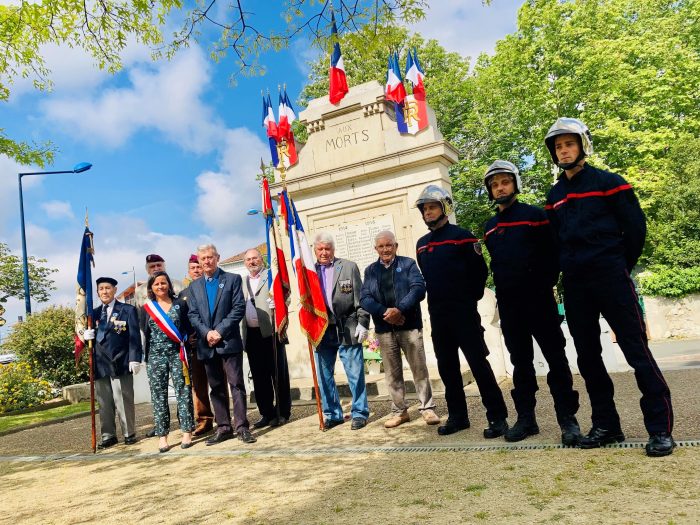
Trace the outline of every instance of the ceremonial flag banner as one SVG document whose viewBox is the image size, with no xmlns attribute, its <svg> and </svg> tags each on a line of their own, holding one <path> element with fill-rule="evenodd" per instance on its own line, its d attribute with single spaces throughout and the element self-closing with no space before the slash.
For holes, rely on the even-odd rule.
<svg viewBox="0 0 700 525">
<path fill-rule="evenodd" d="M 268 275 L 268 287 L 272 289 L 272 294 L 275 306 L 275 330 L 281 339 L 285 339 L 288 322 L 288 315 L 287 300 L 291 294 L 290 281 L 285 256 L 274 230 L 275 217 L 267 179 L 263 178 L 263 210 L 266 220 Z M 274 244 L 274 251 L 270 240 L 271 236 Z"/>
<path fill-rule="evenodd" d="M 412 83 L 413 89 L 413 94 L 416 95 L 422 94 L 424 100 L 425 98 L 425 87 L 423 82 L 425 75 L 419 63 L 416 50 L 414 48 L 413 54 L 409 51 L 407 58 L 405 77 Z"/>
<path fill-rule="evenodd" d="M 75 360 L 77 364 L 86 345 L 84 337 L 84 331 L 88 326 L 88 317 L 92 317 L 92 307 L 93 303 L 92 292 L 92 284 L 91 269 L 94 264 L 93 253 L 92 233 L 86 225 L 82 240 L 77 277 L 77 293 L 75 311 Z"/>
<path fill-rule="evenodd" d="M 396 104 L 396 113 L 397 125 L 399 132 L 414 135 L 420 131 L 428 127 L 428 121 L 425 92 L 423 80 L 425 76 L 418 61 L 417 55 L 414 50 L 413 54 L 409 51 L 407 58 L 406 69 L 406 79 L 410 81 L 413 87 L 413 95 L 407 95 L 402 104 Z"/>
<path fill-rule="evenodd" d="M 329 99 L 332 104 L 338 104 L 349 90 L 342 56 L 339 43 L 336 23 L 334 13 L 331 13 L 332 21 L 332 38 L 334 42 L 331 57 L 329 76 Z"/>
<path fill-rule="evenodd" d="M 385 91 L 385 99 L 398 103 L 402 103 L 407 94 L 401 77 L 398 63 L 394 54 L 390 54 L 388 60 L 388 67 Z"/>
<path fill-rule="evenodd" d="M 284 205 L 288 212 L 291 249 L 293 265 L 297 277 L 300 299 L 300 306 L 299 315 L 301 328 L 312 346 L 318 346 L 328 326 L 328 315 L 326 309 L 323 292 L 315 267 L 309 245 L 300 219 L 292 200 L 288 198 L 287 191 L 283 191 L 281 195 L 284 200 Z"/>
<path fill-rule="evenodd" d="M 297 163 L 298 159 L 294 137 L 291 125 L 297 119 L 293 109 L 285 88 L 284 92 L 280 92 L 279 103 L 278 143 L 282 138 L 286 139 L 286 148 L 283 152 L 282 161 L 287 168 Z"/>
<path fill-rule="evenodd" d="M 272 161 L 274 166 L 278 166 L 279 160 L 277 148 L 278 128 L 275 120 L 269 93 L 266 98 L 263 94 L 263 115 L 262 124 L 266 131 L 268 139 Z"/>
</svg>

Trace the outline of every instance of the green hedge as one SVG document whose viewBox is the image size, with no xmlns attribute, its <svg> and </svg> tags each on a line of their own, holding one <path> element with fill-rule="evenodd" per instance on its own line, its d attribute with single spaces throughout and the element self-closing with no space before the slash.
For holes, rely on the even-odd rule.
<svg viewBox="0 0 700 525">
<path fill-rule="evenodd" d="M 642 295 L 653 296 L 661 296 L 673 298 L 679 298 L 694 293 L 700 292 L 700 267 L 683 268 L 655 267 L 640 273 L 637 277 Z"/>
</svg>

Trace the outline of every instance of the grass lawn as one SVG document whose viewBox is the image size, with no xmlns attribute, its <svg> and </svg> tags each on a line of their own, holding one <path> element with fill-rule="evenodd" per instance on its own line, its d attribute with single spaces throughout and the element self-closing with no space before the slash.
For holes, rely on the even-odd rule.
<svg viewBox="0 0 700 525">
<path fill-rule="evenodd" d="M 17 415 L 0 416 L 0 433 L 14 428 L 21 427 L 32 424 L 51 420 L 90 410 L 90 402 L 86 401 L 77 404 L 67 405 L 40 411 Z"/>
</svg>

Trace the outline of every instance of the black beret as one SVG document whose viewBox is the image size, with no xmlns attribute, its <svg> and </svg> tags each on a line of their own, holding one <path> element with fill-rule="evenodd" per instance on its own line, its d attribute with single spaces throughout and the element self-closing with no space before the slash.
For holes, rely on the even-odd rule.
<svg viewBox="0 0 700 525">
<path fill-rule="evenodd" d="M 98 286 L 102 283 L 107 283 L 115 287 L 117 286 L 118 282 L 114 278 L 108 277 L 98 277 L 96 281 L 97 286 Z"/>
</svg>

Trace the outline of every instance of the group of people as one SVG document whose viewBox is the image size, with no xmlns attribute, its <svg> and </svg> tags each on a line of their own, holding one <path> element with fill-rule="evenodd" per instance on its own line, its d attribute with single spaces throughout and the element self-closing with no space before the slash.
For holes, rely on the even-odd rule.
<svg viewBox="0 0 700 525">
<path fill-rule="evenodd" d="M 513 367 L 513 399 L 518 419 L 509 427 L 506 403 L 490 364 L 477 304 L 482 297 L 488 273 L 479 238 L 448 221 L 454 204 L 447 190 L 430 184 L 415 201 L 429 232 L 417 241 L 415 259 L 397 255 L 398 244 L 392 231 L 381 231 L 374 239 L 378 260 L 367 267 L 362 280 L 357 263 L 335 256 L 334 238 L 323 231 L 314 237 L 315 266 L 322 288 L 329 324 L 314 353 L 326 431 L 346 422 L 334 377 L 336 358 L 341 358 L 352 395 L 351 430 L 363 429 L 369 417 L 362 344 L 368 335 L 371 317 L 377 335 L 392 407 L 384 426 L 392 429 L 409 421 L 402 362 L 402 352 L 413 375 L 422 420 L 446 436 L 470 427 L 459 356 L 461 349 L 477 384 L 489 423 L 482 435 L 515 442 L 539 433 L 535 410 L 538 386 L 534 366 L 533 337 L 550 367 L 547 377 L 563 445 L 593 448 L 625 440 L 613 398 L 613 384 L 602 360 L 599 317 L 604 315 L 634 373 L 642 395 L 640 403 L 649 437 L 645 452 L 651 457 L 671 454 L 675 446 L 672 436 L 673 414 L 669 388 L 649 349 L 642 312 L 630 273 L 641 254 L 645 238 L 645 218 L 631 186 L 618 175 L 592 167 L 585 159 L 594 152 L 589 129 L 578 119 L 559 118 L 550 129 L 544 141 L 561 174 L 550 191 L 544 210 L 518 201 L 523 185 L 516 165 L 497 159 L 487 170 L 483 183 L 498 212 L 487 222 L 482 240 L 490 254 L 501 327 Z M 126 443 L 135 442 L 132 373 L 140 368 L 142 341 L 151 385 L 155 427 L 161 452 L 168 450 L 169 411 L 167 403 L 168 376 L 176 392 L 183 448 L 191 446 L 191 437 L 217 429 L 205 443 L 210 446 L 235 436 L 247 444 L 256 441 L 248 423 L 242 354 L 247 353 L 261 418 L 252 428 L 283 425 L 292 413 L 285 345 L 274 332 L 274 303 L 269 293 L 261 254 L 255 249 L 247 250 L 244 261 L 249 274 L 243 277 L 218 269 L 219 255 L 214 245 L 203 245 L 190 260 L 189 284 L 182 292 L 168 276 L 163 259 L 154 255 L 147 257 L 148 283 L 136 292 L 139 309 L 114 301 L 116 280 L 98 278 L 98 294 L 103 305 L 95 310 L 98 328 L 85 336 L 96 338 L 96 392 L 101 405 L 102 447 L 115 445 L 114 406 L 119 414 Z M 580 396 L 574 388 L 554 292 L 561 272 L 567 321 L 576 349 L 578 366 L 592 404 L 592 427 L 584 436 L 576 419 Z M 433 345 L 448 411 L 444 424 L 436 413 L 424 351 L 421 308 L 426 292 Z M 229 415 L 229 388 L 233 401 L 234 420 Z M 189 366 L 181 365 L 189 349 Z"/>
</svg>

